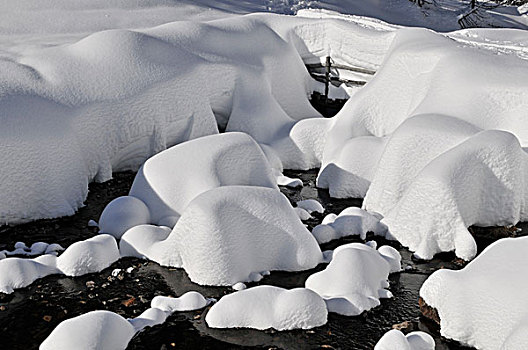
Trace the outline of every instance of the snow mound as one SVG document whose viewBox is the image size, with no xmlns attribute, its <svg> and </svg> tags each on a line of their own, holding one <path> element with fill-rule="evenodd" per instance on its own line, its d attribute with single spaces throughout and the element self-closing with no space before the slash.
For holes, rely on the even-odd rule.
<svg viewBox="0 0 528 350">
<path fill-rule="evenodd" d="M 128 320 L 113 312 L 104 310 L 93 311 L 67 320 L 60 323 L 44 341 L 40 346 L 41 350 L 50 349 L 56 350 L 85 349 L 126 349 L 129 342 L 137 332 L 149 327 L 163 323 L 175 311 L 190 311 L 200 309 L 208 305 L 211 301 L 204 298 L 199 292 L 190 291 L 178 298 L 173 298 L 158 296 L 152 300 L 151 307 L 135 318 Z"/>
<path fill-rule="evenodd" d="M 8 293 L 12 293 L 14 289 L 26 287 L 32 283 L 37 279 L 53 274 L 64 274 L 68 276 L 77 276 L 100 271 L 109 266 L 120 258 L 119 251 L 115 239 L 109 235 L 99 235 L 86 240 L 74 243 L 64 251 L 62 255 L 58 258 L 52 254 L 45 254 L 34 259 L 8 258 L 0 260 L 0 292 Z"/>
<path fill-rule="evenodd" d="M 152 224 L 158 224 L 160 220 L 166 217 L 180 216 L 192 200 L 200 194 L 214 188 L 222 186 L 238 185 L 259 186 L 277 189 L 276 183 L 267 159 L 258 144 L 249 135 L 242 133 L 227 133 L 200 138 L 175 146 L 148 159 L 138 172 L 131 188 L 129 195 L 140 199 L 146 204 L 150 212 Z M 129 215 L 136 218 L 133 210 Z"/>
<path fill-rule="evenodd" d="M 287 198 L 275 189 L 255 186 L 223 186 L 205 192 L 196 197 L 187 207 L 170 234 L 167 229 L 149 225 L 138 226 L 126 232 L 122 237 L 120 244 L 122 254 L 147 258 L 166 266 L 183 267 L 193 282 L 204 285 L 222 285 L 231 286 L 239 282 L 252 281 L 263 272 L 275 270 L 296 271 L 314 268 L 322 259 L 322 254 L 314 238 L 298 218 Z"/>
<path fill-rule="evenodd" d="M 405 336 L 401 331 L 393 329 L 384 334 L 382 338 L 378 342 L 374 348 L 374 350 L 435 350 L 435 341 L 429 334 L 419 331 L 411 332 Z"/>
<path fill-rule="evenodd" d="M 279 331 L 297 329 L 308 329 L 324 325 L 327 321 L 327 311 L 325 303 L 321 297 L 309 289 L 299 288 L 288 290 L 272 286 L 258 286 L 230 294 L 221 298 L 219 302 L 213 305 L 207 314 L 205 319 L 209 327 L 216 328 L 253 328 L 261 330 L 273 328 Z"/>
<path fill-rule="evenodd" d="M 299 201 L 296 203 L 297 207 L 305 210 L 310 214 L 314 212 L 321 213 L 325 212 L 324 211 L 324 207 L 317 200 L 311 199 L 306 199 L 308 200 L 303 200 Z"/>
<path fill-rule="evenodd" d="M 27 247 L 24 242 L 17 242 L 13 251 L 6 250 L 0 251 L 0 256 L 7 257 L 5 256 L 16 255 L 35 256 L 39 255 L 46 254 L 58 255 L 59 252 L 64 251 L 64 248 L 58 244 L 54 243 L 50 244 L 43 242 L 36 242 L 31 245 L 31 247 Z"/>
<path fill-rule="evenodd" d="M 394 270 L 394 253 L 387 257 L 382 254 L 386 251 L 378 251 L 374 248 L 360 243 L 352 243 L 338 247 L 334 252 L 332 260 L 325 270 L 316 273 L 308 277 L 305 286 L 319 294 L 325 301 L 329 311 L 349 316 L 356 316 L 381 304 L 379 298 L 392 298 L 392 293 L 386 289 L 389 285 L 388 280 L 389 273 Z"/>
<path fill-rule="evenodd" d="M 100 233 L 107 233 L 112 235 L 118 239 L 129 229 L 135 226 L 143 224 L 147 224 L 151 222 L 149 209 L 143 201 L 135 197 L 129 196 L 121 196 L 111 201 L 104 209 L 99 220 Z"/>
<path fill-rule="evenodd" d="M 354 207 L 350 207 L 343 210 L 339 215 L 331 214 L 327 215 L 321 224 L 316 226 L 312 231 L 312 233 L 319 244 L 325 243 L 343 237 L 353 235 L 359 235 L 361 239 L 365 239 L 367 232 L 372 232 L 378 235 L 383 235 L 387 232 L 387 228 L 384 224 L 380 222 L 380 219 L 371 213 L 360 208 Z"/>
<path fill-rule="evenodd" d="M 125 349 L 128 343 L 135 333 L 133 326 L 123 317 L 115 313 L 108 311 L 93 311 L 86 314 L 61 322 L 44 341 L 40 346 L 41 350 L 54 349 L 52 350 L 87 349 Z"/>
<path fill-rule="evenodd" d="M 388 191 L 375 192 L 376 187 L 372 187 L 373 196 L 368 195 L 364 202 L 364 208 L 381 212 L 386 217 L 381 221 L 389 227 L 390 234 L 415 253 L 419 258 L 430 259 L 438 252 L 454 250 L 457 256 L 467 260 L 473 258 L 477 251 L 476 243 L 466 227 L 473 225 L 485 226 L 514 224 L 519 221 L 528 219 L 527 203 L 528 199 L 528 156 L 520 146 L 516 137 L 508 132 L 492 130 L 477 133 L 445 152 L 437 156 L 421 169 L 417 169 L 415 176 L 403 190 L 394 205 L 386 209 L 384 204 L 391 201 Z M 393 176 L 389 175 L 382 182 L 392 183 L 391 177 L 400 175 L 396 171 Z M 405 150 L 398 158 L 412 158 L 412 155 L 406 156 Z"/>
<path fill-rule="evenodd" d="M 528 281 L 525 277 L 528 272 L 528 259 L 526 253 L 528 246 L 528 237 L 501 239 L 490 245 L 476 258 L 460 271 L 444 269 L 436 271 L 425 281 L 420 291 L 420 295 L 428 305 L 436 309 L 440 318 L 441 335 L 479 349 L 523 349 L 528 347 L 528 300 L 526 296 Z"/>
</svg>

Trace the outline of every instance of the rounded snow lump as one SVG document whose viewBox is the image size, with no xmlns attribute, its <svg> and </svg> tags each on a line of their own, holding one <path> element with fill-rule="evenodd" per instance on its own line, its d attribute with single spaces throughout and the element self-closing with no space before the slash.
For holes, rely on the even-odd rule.
<svg viewBox="0 0 528 350">
<path fill-rule="evenodd" d="M 125 349 L 135 332 L 133 327 L 128 321 L 118 314 L 108 311 L 93 311 L 60 323 L 44 341 L 40 346 L 40 350 L 67 350 L 76 349 L 80 350 L 84 349 L 88 350 L 97 349 Z"/>
<path fill-rule="evenodd" d="M 324 300 L 316 293 L 306 288 L 297 288 L 290 290 L 264 285 L 236 292 L 225 296 L 209 310 L 206 316 L 206 321 L 209 327 L 216 328 L 253 328 L 262 330 L 272 328 L 277 330 L 308 329 L 324 325 L 327 321 L 327 310 Z"/>
<path fill-rule="evenodd" d="M 119 239 L 128 229 L 138 225 L 150 223 L 150 215 L 149 210 L 145 203 L 136 197 L 128 196 L 121 196 L 111 201 L 105 208 L 102 213 L 99 221 L 100 233 L 108 233 Z"/>
</svg>

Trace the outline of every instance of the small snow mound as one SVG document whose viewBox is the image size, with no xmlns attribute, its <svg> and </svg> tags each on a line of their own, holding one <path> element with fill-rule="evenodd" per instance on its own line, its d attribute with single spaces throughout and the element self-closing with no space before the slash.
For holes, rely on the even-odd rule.
<svg viewBox="0 0 528 350">
<path fill-rule="evenodd" d="M 312 217 L 308 211 L 304 209 L 299 207 L 294 207 L 296 208 L 293 208 L 295 212 L 302 221 L 308 220 L 312 218 Z"/>
<path fill-rule="evenodd" d="M 295 178 L 291 178 L 282 174 L 282 173 L 274 169 L 273 169 L 275 176 L 277 185 L 282 186 L 293 188 L 303 187 L 303 183 L 301 179 Z"/>
<path fill-rule="evenodd" d="M 134 328 L 128 321 L 118 314 L 108 311 L 93 311 L 60 323 L 44 341 L 40 346 L 40 350 L 65 350 L 78 349 L 82 350 L 103 349 L 125 349 L 135 333 Z"/>
<path fill-rule="evenodd" d="M 239 291 L 243 290 L 247 288 L 246 284 L 242 283 L 243 282 L 239 282 L 235 284 L 232 287 L 234 290 Z"/>
<path fill-rule="evenodd" d="M 78 276 L 89 273 L 101 271 L 109 266 L 120 258 L 118 247 L 115 238 L 106 234 L 101 234 L 89 239 L 72 244 L 57 260 L 57 268 L 63 273 L 68 276 Z"/>
<path fill-rule="evenodd" d="M 191 311 L 201 309 L 208 305 L 210 301 L 204 298 L 200 293 L 194 291 L 190 291 L 177 298 L 168 297 L 162 296 L 155 296 L 151 302 L 151 308 L 157 308 L 163 311 L 171 313 L 179 311 Z"/>
<path fill-rule="evenodd" d="M 206 316 L 206 321 L 209 327 L 216 328 L 253 328 L 261 330 L 272 328 L 277 330 L 308 329 L 320 326 L 327 322 L 327 310 L 324 300 L 318 295 L 309 289 L 299 288 L 288 290 L 272 286 L 258 286 L 230 294 L 223 297 L 209 311 Z"/>
<path fill-rule="evenodd" d="M 309 213 L 311 214 L 314 212 L 321 213 L 321 215 L 324 211 L 324 207 L 317 200 L 313 199 L 308 199 L 306 200 L 298 201 L 296 204 L 298 208 L 301 208 L 305 210 Z"/>
<path fill-rule="evenodd" d="M 375 346 L 373 350 L 435 350 L 435 340 L 428 334 L 421 331 L 417 331 L 404 335 L 401 331 L 393 329 L 385 333 Z"/>
<path fill-rule="evenodd" d="M 104 209 L 99 220 L 100 233 L 105 233 L 110 234 L 119 239 L 128 229 L 138 225 L 150 223 L 150 216 L 149 209 L 143 201 L 135 197 L 129 196 L 121 196 L 111 201 Z"/>
<path fill-rule="evenodd" d="M 355 207 L 350 207 L 343 210 L 339 215 L 331 214 L 327 215 L 321 224 L 316 226 L 312 231 L 312 233 L 317 240 L 319 244 L 325 243 L 343 237 L 353 235 L 359 235 L 361 239 L 365 239 L 367 232 L 372 232 L 378 235 L 384 235 L 388 228 L 374 215 L 362 209 Z"/>
<path fill-rule="evenodd" d="M 393 268 L 381 253 L 375 249 L 367 245 L 359 243 L 353 243 L 341 246 L 334 250 L 333 257 L 326 269 L 309 276 L 306 281 L 305 286 L 321 295 L 327 303 L 328 311 L 350 316 L 355 316 L 380 304 L 379 298 L 389 298 L 393 296 L 387 289 L 388 285 L 388 276 Z"/>
</svg>

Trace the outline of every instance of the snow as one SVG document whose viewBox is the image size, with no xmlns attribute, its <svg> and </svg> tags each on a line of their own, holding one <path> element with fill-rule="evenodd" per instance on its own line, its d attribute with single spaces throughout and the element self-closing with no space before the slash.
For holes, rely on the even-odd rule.
<svg viewBox="0 0 528 350">
<path fill-rule="evenodd" d="M 373 247 L 359 243 L 352 243 L 340 246 L 334 250 L 333 257 L 326 269 L 309 276 L 305 283 L 306 288 L 313 290 L 324 298 L 329 311 L 349 316 L 356 316 L 381 304 L 379 298 L 392 298 L 392 293 L 386 289 L 389 285 L 388 280 L 389 273 L 402 270 L 400 266 L 401 256 L 397 262 L 397 270 L 394 257 L 400 254 L 394 250 L 378 250 Z M 383 255 L 388 251 L 390 255 Z"/>
<path fill-rule="evenodd" d="M 223 186 L 202 193 L 189 204 L 173 229 L 148 225 L 142 225 L 132 228 L 123 235 L 120 244 L 121 253 L 125 256 L 145 257 L 162 265 L 184 268 L 193 282 L 203 285 L 220 285 L 231 286 L 239 282 L 259 280 L 263 272 L 275 270 L 296 271 L 314 268 L 322 259 L 322 254 L 314 238 L 303 225 L 286 197 L 275 189 L 255 186 Z"/>
<path fill-rule="evenodd" d="M 26 287 L 38 279 L 53 274 L 63 274 L 69 276 L 80 276 L 86 274 L 100 271 L 109 266 L 120 258 L 119 251 L 115 240 L 111 235 L 102 234 L 83 241 L 77 242 L 68 247 L 58 258 L 54 255 L 48 253 L 33 259 L 13 258 L 7 258 L 0 260 L 0 292 L 7 293 L 12 293 L 14 289 Z"/>
<path fill-rule="evenodd" d="M 310 215 L 314 212 L 321 213 L 321 215 L 324 211 L 324 207 L 317 200 L 313 199 L 306 199 L 308 200 L 303 200 L 296 202 L 297 207 L 306 210 Z"/>
<path fill-rule="evenodd" d="M 304 209 L 298 207 L 294 207 L 296 208 L 293 208 L 295 212 L 302 221 L 308 220 L 312 218 L 312 217 L 309 212 Z"/>
<path fill-rule="evenodd" d="M 207 314 L 205 319 L 208 326 L 214 328 L 253 328 L 261 330 L 272 328 L 280 331 L 296 329 L 308 329 L 324 325 L 327 321 L 327 310 L 323 299 L 311 290 L 303 288 L 297 288 L 290 290 L 272 286 L 258 286 L 230 294 L 223 297 L 215 304 L 211 308 Z"/>
<path fill-rule="evenodd" d="M 260 186 L 277 189 L 270 166 L 263 152 L 256 142 L 248 134 L 238 133 L 226 133 L 201 138 L 175 146 L 152 157 L 145 162 L 134 179 L 129 195 L 143 201 L 150 212 L 151 222 L 139 222 L 158 224 L 163 218 L 183 215 L 183 211 L 193 199 L 202 193 L 219 186 L 240 185 Z M 138 221 L 137 215 L 132 211 L 126 214 Z"/>
<path fill-rule="evenodd" d="M 442 336 L 449 338 L 479 349 L 523 349 L 528 347 L 528 302 L 525 292 L 528 285 L 526 277 L 528 266 L 526 254 L 528 247 L 528 237 L 501 239 L 490 245 L 476 258 L 460 271 L 444 269 L 436 271 L 424 283 L 420 291 L 420 295 L 426 303 L 438 311 Z"/>
<path fill-rule="evenodd" d="M 190 311 L 203 308 L 209 304 L 210 300 L 206 299 L 198 292 L 190 291 L 177 298 L 157 296 L 151 301 L 151 307 L 135 318 L 128 320 L 113 312 L 104 310 L 93 311 L 67 320 L 60 323 L 44 341 L 40 346 L 40 349 L 66 350 L 73 349 L 125 349 L 134 335 L 145 328 L 163 323 L 173 313 L 179 311 Z"/>
<path fill-rule="evenodd" d="M 411 332 L 406 335 L 404 335 L 401 331 L 393 329 L 384 334 L 382 338 L 378 342 L 374 348 L 374 350 L 396 350 L 394 349 L 402 350 L 435 350 L 435 340 L 428 334 L 421 331 L 417 331 Z"/>
<path fill-rule="evenodd" d="M 15 249 L 13 251 L 5 250 L 0 251 L 0 252 L 4 257 L 14 255 L 18 255 L 33 256 L 45 254 L 59 255 L 57 254 L 65 249 L 57 243 L 50 244 L 43 242 L 36 242 L 31 245 L 31 247 L 27 247 L 24 242 L 16 242 L 14 246 Z"/>
<path fill-rule="evenodd" d="M 312 233 L 319 244 L 324 243 L 347 236 L 354 235 L 359 235 L 361 239 L 365 239 L 367 232 L 372 232 L 378 235 L 385 235 L 387 228 L 383 223 L 381 223 L 379 218 L 365 210 L 355 207 L 350 207 L 343 210 L 339 215 L 329 214 L 323 219 L 322 223 L 313 228 Z"/>
<path fill-rule="evenodd" d="M 133 227 L 138 225 L 150 223 L 151 219 L 149 209 L 143 201 L 135 197 L 129 196 L 122 196 L 113 200 L 106 206 L 101 215 L 99 220 L 100 224 L 100 233 L 105 233 L 113 235 L 117 239 L 121 238 L 124 232 Z"/>
</svg>

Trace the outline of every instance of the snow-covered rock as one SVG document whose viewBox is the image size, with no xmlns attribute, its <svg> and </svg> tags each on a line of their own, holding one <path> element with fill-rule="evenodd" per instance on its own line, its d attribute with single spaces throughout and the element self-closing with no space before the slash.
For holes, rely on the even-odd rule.
<svg viewBox="0 0 528 350">
<path fill-rule="evenodd" d="M 308 199 L 306 200 L 302 200 L 297 202 L 296 204 L 298 208 L 301 208 L 305 210 L 309 213 L 312 214 L 313 212 L 322 213 L 324 212 L 324 207 L 317 200 L 313 199 Z"/>
<path fill-rule="evenodd" d="M 129 229 L 135 226 L 143 224 L 149 224 L 151 220 L 149 209 L 143 201 L 133 196 L 121 196 L 111 201 L 104 209 L 100 217 L 99 222 L 100 233 L 105 233 L 113 235 L 114 237 L 118 239 Z"/>
<path fill-rule="evenodd" d="M 199 309 L 203 308 L 211 302 L 202 296 L 204 295 L 194 291 L 190 291 L 177 298 L 174 298 L 162 296 L 155 296 L 151 302 L 151 308 L 157 308 L 163 311 L 173 313 L 173 312 L 190 311 Z"/>
<path fill-rule="evenodd" d="M 111 235 L 102 234 L 83 241 L 77 242 L 68 247 L 61 256 L 57 258 L 54 254 L 58 249 L 49 252 L 34 259 L 8 258 L 0 260 L 0 292 L 8 293 L 12 293 L 14 289 L 26 287 L 32 283 L 37 279 L 53 274 L 64 274 L 68 276 L 77 276 L 100 271 L 109 266 L 120 258 L 119 251 L 115 240 Z"/>
<path fill-rule="evenodd" d="M 208 326 L 214 328 L 253 328 L 262 330 L 272 328 L 277 330 L 308 329 L 323 325 L 327 322 L 327 311 L 325 303 L 319 295 L 308 289 L 300 288 L 289 290 L 267 285 L 250 288 L 227 295 L 223 297 L 211 307 L 205 318 Z"/>
<path fill-rule="evenodd" d="M 40 346 L 40 350 L 57 350 L 84 349 L 88 350 L 97 349 L 125 349 L 135 333 L 134 327 L 123 317 L 110 311 L 101 310 L 103 311 L 93 311 L 67 320 L 60 323 L 44 341 Z"/>
<path fill-rule="evenodd" d="M 353 243 L 341 246 L 334 250 L 333 257 L 326 269 L 309 276 L 306 281 L 305 286 L 319 294 L 325 301 L 329 311 L 353 317 L 381 304 L 379 298 L 392 298 L 392 293 L 386 289 L 389 285 L 388 280 L 389 272 L 398 271 L 394 260 L 395 254 L 391 250 L 389 256 L 384 256 L 385 250 L 378 251 L 374 248 L 360 243 Z"/>
<path fill-rule="evenodd" d="M 440 318 L 440 331 L 443 336 L 480 349 L 523 349 L 528 348 L 528 302 L 526 296 L 528 281 L 525 277 L 528 272 L 528 258 L 526 252 L 528 248 L 528 237 L 502 239 L 490 245 L 476 258 L 460 271 L 442 269 L 435 272 L 425 281 L 420 291 L 420 295 L 428 305 L 436 309 Z"/>
<path fill-rule="evenodd" d="M 226 133 L 201 138 L 175 146 L 148 159 L 138 172 L 131 188 L 129 195 L 138 198 L 144 202 L 150 211 L 151 223 L 158 224 L 163 218 L 183 215 L 183 211 L 196 196 L 215 187 L 234 185 L 260 186 L 277 189 L 271 168 L 263 152 L 257 143 L 249 135 L 242 133 Z M 134 211 L 127 214 L 135 217 Z"/>
<path fill-rule="evenodd" d="M 374 350 L 435 350 L 435 341 L 428 333 L 420 331 L 411 332 L 405 336 L 401 331 L 393 329 L 384 334 L 382 338 L 378 342 L 374 348 Z"/>
<path fill-rule="evenodd" d="M 194 199 L 187 207 L 171 233 L 167 228 L 146 225 L 138 226 L 126 232 L 121 239 L 120 248 L 123 255 L 145 257 L 166 266 L 183 267 L 193 282 L 205 285 L 222 285 L 231 286 L 238 282 L 255 280 L 255 276 L 261 276 L 262 272 L 275 270 L 298 271 L 312 268 L 322 261 L 322 254 L 314 238 L 298 218 L 287 198 L 275 189 L 255 186 L 222 186 L 203 193 Z"/>
<path fill-rule="evenodd" d="M 365 210 L 355 207 L 350 207 L 343 210 L 339 215 L 331 214 L 327 215 L 321 224 L 313 228 L 312 233 L 317 240 L 319 244 L 325 243 L 342 237 L 353 235 L 359 235 L 361 239 L 365 239 L 367 232 L 372 232 L 378 235 L 385 235 L 387 228 L 383 223 L 381 223 L 379 218 Z"/>
</svg>

